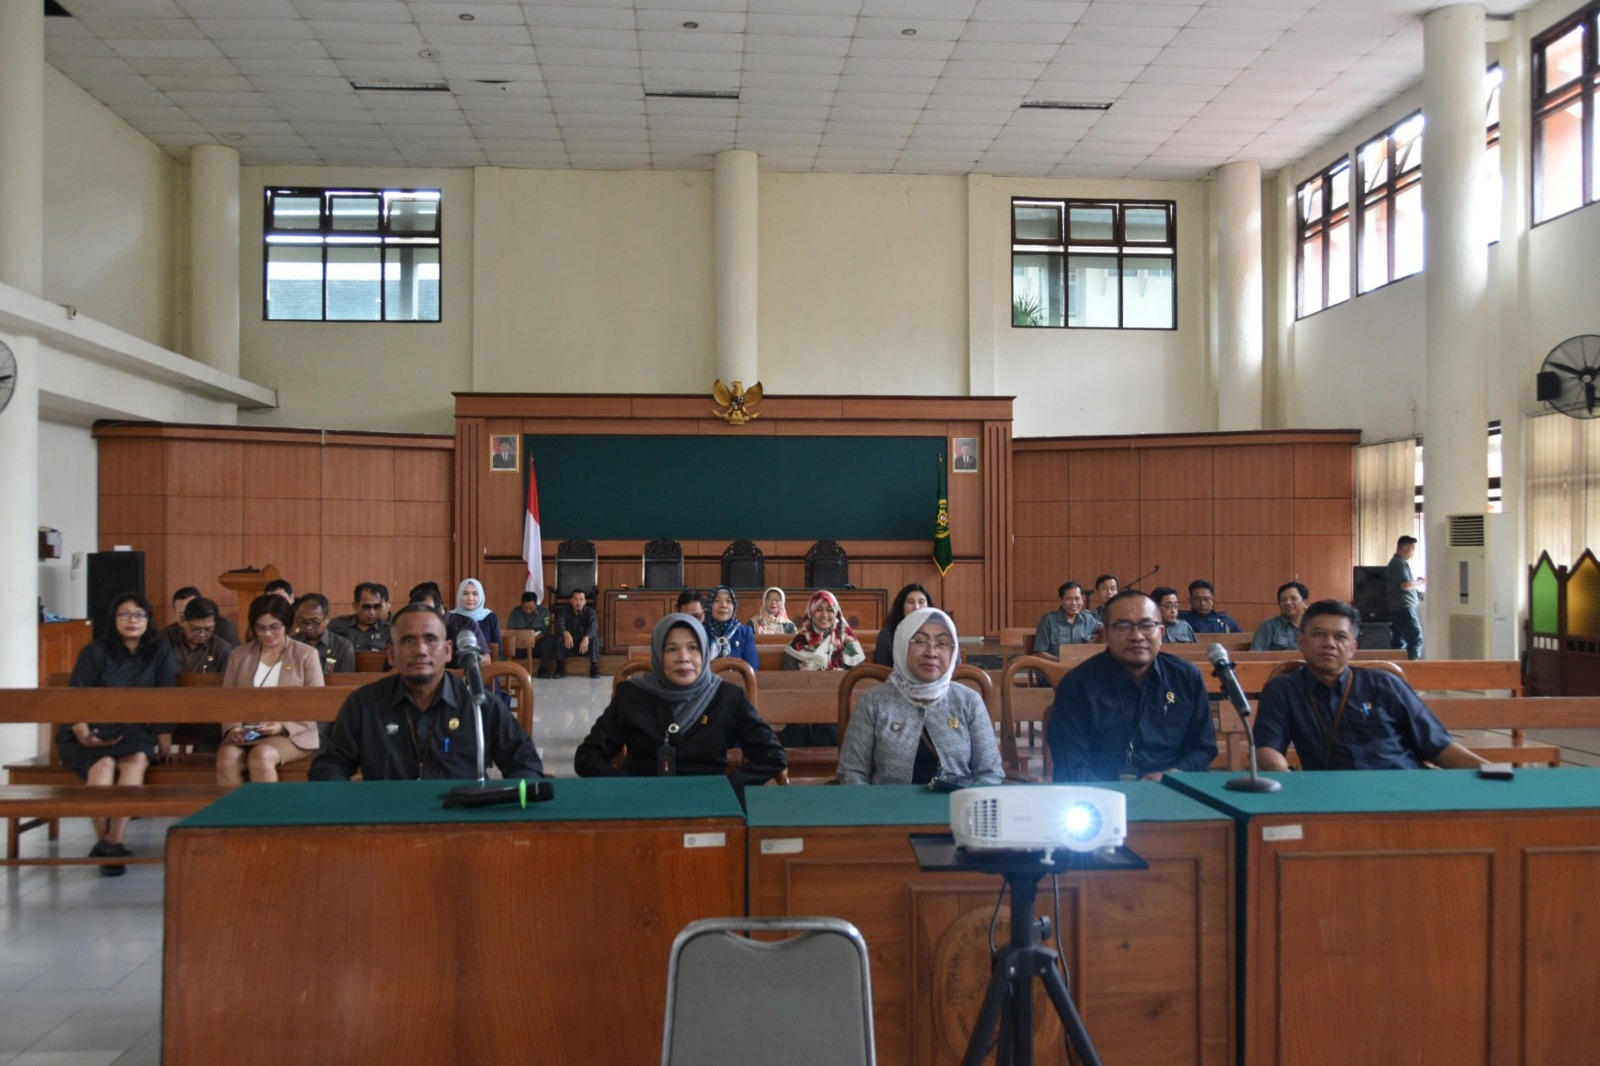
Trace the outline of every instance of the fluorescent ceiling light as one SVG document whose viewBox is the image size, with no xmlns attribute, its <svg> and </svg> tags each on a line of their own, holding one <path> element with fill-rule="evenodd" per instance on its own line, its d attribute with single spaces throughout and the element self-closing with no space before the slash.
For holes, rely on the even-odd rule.
<svg viewBox="0 0 1600 1066">
<path fill-rule="evenodd" d="M 351 87 L 357 91 L 420 92 L 449 92 L 448 83 L 443 81 L 411 81 L 379 79 L 366 81 L 351 81 Z"/>
<path fill-rule="evenodd" d="M 1112 106 L 1112 102 L 1078 101 L 1039 99 L 1023 101 L 1020 106 L 1025 109 L 1037 109 L 1083 111 L 1108 111 Z"/>
<path fill-rule="evenodd" d="M 646 90 L 644 95 L 648 98 L 708 99 L 713 100 L 739 100 L 739 90 L 695 89 L 664 89 L 662 90 Z"/>
</svg>

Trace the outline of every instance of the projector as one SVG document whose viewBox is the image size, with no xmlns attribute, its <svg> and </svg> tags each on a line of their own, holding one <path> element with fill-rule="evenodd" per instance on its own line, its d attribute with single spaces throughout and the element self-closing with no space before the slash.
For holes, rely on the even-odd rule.
<svg viewBox="0 0 1600 1066">
<path fill-rule="evenodd" d="M 1118 847 L 1126 838 L 1126 798 L 1121 792 L 1100 788 L 1065 785 L 1060 786 L 988 787 L 967 789 L 951 794 L 951 827 L 956 843 L 965 848 L 992 851 L 1065 849 L 1082 852 Z"/>
</svg>

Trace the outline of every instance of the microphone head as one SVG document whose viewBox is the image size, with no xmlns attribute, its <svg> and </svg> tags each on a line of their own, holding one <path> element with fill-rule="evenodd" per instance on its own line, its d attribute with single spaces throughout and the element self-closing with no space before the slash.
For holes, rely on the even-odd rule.
<svg viewBox="0 0 1600 1066">
<path fill-rule="evenodd" d="M 476 636 L 471 629 L 466 629 L 459 632 L 453 645 L 458 654 L 463 653 L 482 654 Z"/>
<path fill-rule="evenodd" d="M 1222 645 L 1218 643 L 1212 643 L 1209 647 L 1207 654 L 1209 660 L 1214 666 L 1224 664 L 1231 664 L 1227 649 Z"/>
</svg>

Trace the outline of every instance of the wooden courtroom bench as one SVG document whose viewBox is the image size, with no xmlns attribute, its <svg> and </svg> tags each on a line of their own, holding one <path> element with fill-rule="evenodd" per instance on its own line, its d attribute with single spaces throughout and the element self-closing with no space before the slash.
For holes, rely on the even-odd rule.
<svg viewBox="0 0 1600 1066">
<path fill-rule="evenodd" d="M 38 864 L 53 865 L 152 863 L 164 861 L 161 855 L 134 857 L 79 857 L 19 858 L 21 833 L 31 827 L 69 817 L 186 817 L 204 808 L 229 791 L 214 783 L 146 785 L 109 788 L 81 784 L 9 785 L 0 788 L 0 816 L 7 820 L 7 852 L 0 865 Z"/>
</svg>

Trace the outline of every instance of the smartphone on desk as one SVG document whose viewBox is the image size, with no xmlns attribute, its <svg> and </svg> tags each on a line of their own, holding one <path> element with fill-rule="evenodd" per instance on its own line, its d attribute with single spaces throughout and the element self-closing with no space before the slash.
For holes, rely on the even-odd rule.
<svg viewBox="0 0 1600 1066">
<path fill-rule="evenodd" d="M 1478 773 L 1481 778 L 1497 780 L 1511 780 L 1514 775 L 1514 766 L 1510 763 L 1502 763 L 1491 762 L 1483 764 L 1479 768 Z"/>
</svg>

